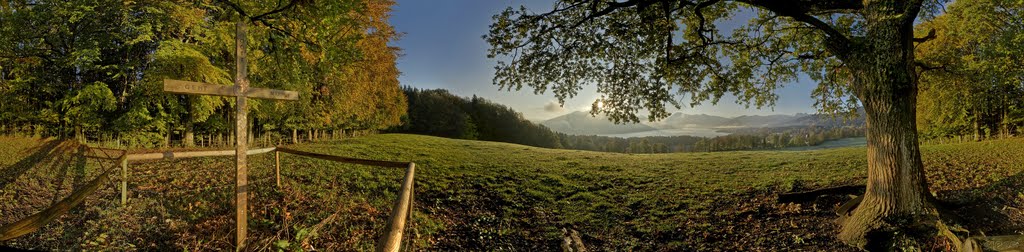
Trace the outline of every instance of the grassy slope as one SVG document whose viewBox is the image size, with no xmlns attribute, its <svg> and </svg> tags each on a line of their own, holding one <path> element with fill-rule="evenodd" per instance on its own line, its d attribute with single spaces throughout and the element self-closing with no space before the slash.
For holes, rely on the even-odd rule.
<svg viewBox="0 0 1024 252">
<path fill-rule="evenodd" d="M 502 143 L 456 140 L 414 135 L 387 134 L 334 142 L 298 145 L 298 149 L 355 157 L 417 162 L 415 233 L 417 247 L 447 250 L 557 250 L 564 228 L 577 229 L 590 249 L 607 250 L 804 249 L 819 250 L 847 249 L 830 238 L 836 228 L 831 210 L 843 198 L 827 198 L 802 204 L 775 204 L 772 194 L 829 185 L 863 183 L 866 161 L 863 147 L 813 151 L 652 154 L 624 154 L 545 149 Z M 57 248 L 230 249 L 233 212 L 231 208 L 231 157 L 152 162 L 133 165 L 132 196 L 128 209 L 119 210 L 115 188 L 112 184 L 87 201 L 85 205 L 38 232 L 1 245 L 31 248 Z M 345 165 L 282 154 L 284 190 L 275 189 L 271 175 L 273 154 L 251 157 L 255 196 L 251 199 L 250 242 L 255 250 L 274 247 L 365 250 L 370 249 L 386 218 L 403 172 L 399 169 Z M 947 200 L 976 202 L 977 206 L 1006 206 L 989 215 L 1006 217 L 972 222 L 966 227 L 992 234 L 1021 231 L 1020 226 L 991 223 L 1018 223 L 1023 198 L 1016 191 L 1024 182 L 1018 173 L 1024 170 L 1024 138 L 977 143 L 924 146 L 922 151 L 933 189 Z M 40 182 L 74 187 L 60 167 L 42 162 L 0 189 L 0 223 L 8 223 L 48 205 L 49 201 L 27 200 L 53 194 L 52 187 L 34 186 Z M 5 138 L 17 144 L 0 147 L 0 172 L 24 169 L 11 165 L 32 156 L 25 148 L 39 144 L 29 140 Z M 973 212 L 978 210 L 958 207 L 958 211 Z"/>
</svg>

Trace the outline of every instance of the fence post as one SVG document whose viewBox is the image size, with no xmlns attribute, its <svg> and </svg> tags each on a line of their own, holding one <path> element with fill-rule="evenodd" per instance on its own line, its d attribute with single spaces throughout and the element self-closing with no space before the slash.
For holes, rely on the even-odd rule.
<svg viewBox="0 0 1024 252">
<path fill-rule="evenodd" d="M 280 152 L 275 150 L 275 160 L 276 182 L 277 186 L 280 190 L 281 187 L 280 176 Z"/>
<path fill-rule="evenodd" d="M 388 223 L 385 228 L 384 232 L 379 241 L 375 250 L 379 252 L 395 252 L 399 251 L 406 222 L 410 217 L 412 198 L 412 193 L 414 182 L 415 164 L 410 162 L 408 166 L 404 180 L 400 190 L 398 199 L 395 201 Z"/>
<path fill-rule="evenodd" d="M 128 169 L 127 171 L 128 164 L 127 153 L 124 153 L 122 158 L 120 159 L 121 163 L 122 172 L 121 189 L 121 203 L 122 207 L 126 206 L 127 196 L 127 189 Z"/>
</svg>

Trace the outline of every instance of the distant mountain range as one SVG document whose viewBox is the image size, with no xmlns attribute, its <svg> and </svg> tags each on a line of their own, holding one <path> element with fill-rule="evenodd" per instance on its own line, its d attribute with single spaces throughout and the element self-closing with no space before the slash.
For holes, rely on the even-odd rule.
<svg viewBox="0 0 1024 252">
<path fill-rule="evenodd" d="M 579 135 L 606 135 L 621 134 L 657 130 L 657 128 L 641 123 L 633 124 L 629 123 L 625 124 L 616 124 L 610 121 L 604 115 L 592 116 L 588 112 L 576 111 L 541 122 L 541 124 L 557 132 Z"/>
<path fill-rule="evenodd" d="M 847 126 L 865 126 L 863 110 L 858 117 L 844 121 L 841 117 L 834 119 L 829 115 L 817 114 L 773 115 L 746 115 L 734 117 L 725 117 L 702 114 L 686 114 L 679 111 L 664 119 L 656 122 L 645 122 L 634 124 L 614 124 L 605 117 L 600 115 L 595 117 L 586 112 L 577 111 L 547 120 L 540 123 L 555 131 L 568 134 L 587 135 L 614 135 L 658 130 L 703 128 L 708 129 L 766 128 L 811 126 L 829 128 Z"/>
</svg>

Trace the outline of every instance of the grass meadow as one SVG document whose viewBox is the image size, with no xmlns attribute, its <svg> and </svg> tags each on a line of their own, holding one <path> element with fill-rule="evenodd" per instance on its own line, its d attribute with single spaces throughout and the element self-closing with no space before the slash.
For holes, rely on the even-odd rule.
<svg viewBox="0 0 1024 252">
<path fill-rule="evenodd" d="M 786 250 L 850 250 L 835 239 L 835 207 L 848 199 L 844 195 L 824 197 L 801 203 L 775 203 L 777 193 L 866 183 L 865 147 L 802 151 L 754 151 L 659 154 L 626 154 L 537 148 L 512 144 L 400 134 L 382 134 L 349 139 L 294 145 L 296 149 L 333 155 L 417 163 L 414 215 L 407 236 L 417 249 L 544 251 L 558 250 L 565 230 L 577 230 L 588 249 L 601 251 Z M 233 247 L 233 156 L 132 163 L 128 206 L 119 205 L 119 174 L 80 206 L 32 234 L 0 244 L 19 248 L 53 250 L 227 250 Z M 281 153 L 282 187 L 276 187 L 273 174 L 274 153 L 250 156 L 250 179 L 253 183 L 250 205 L 249 242 L 251 250 L 371 250 L 387 219 L 405 170 L 342 164 Z M 952 203 L 954 211 L 986 217 L 962 222 L 962 228 L 991 235 L 1021 232 L 1024 195 L 1017 189 L 1024 185 L 1024 138 L 967 143 L 921 146 L 931 190 L 941 199 Z M 34 214 L 58 200 L 114 164 L 82 157 L 83 148 L 76 144 L 49 139 L 0 137 L 0 202 L 0 226 Z"/>
</svg>

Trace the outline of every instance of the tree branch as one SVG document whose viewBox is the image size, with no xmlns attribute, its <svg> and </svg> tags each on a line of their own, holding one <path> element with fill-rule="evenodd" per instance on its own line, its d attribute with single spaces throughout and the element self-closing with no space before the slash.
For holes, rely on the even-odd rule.
<svg viewBox="0 0 1024 252">
<path fill-rule="evenodd" d="M 254 21 L 261 20 L 266 17 L 272 15 L 285 11 L 294 7 L 300 1 L 298 0 L 290 0 L 288 4 L 284 6 L 279 8 L 250 18 L 250 20 Z"/>
<path fill-rule="evenodd" d="M 904 17 L 904 24 L 912 30 L 914 21 L 918 16 L 923 6 L 925 0 L 910 0 L 907 6 Z"/>
<path fill-rule="evenodd" d="M 244 10 L 238 5 L 227 0 L 219 0 L 217 1 L 227 5 L 233 9 L 240 14 L 240 16 L 244 17 L 248 17 L 248 16 Z"/>
<path fill-rule="evenodd" d="M 710 0 L 712 1 L 703 2 L 696 5 L 694 9 L 695 15 L 699 18 L 699 23 L 697 29 L 697 35 L 706 43 L 710 42 L 710 38 L 704 36 L 704 32 L 710 32 L 710 29 L 705 28 L 706 22 L 705 18 L 701 10 L 716 3 L 721 2 L 718 0 Z"/>
<path fill-rule="evenodd" d="M 618 9 L 636 6 L 640 4 L 645 2 L 645 0 L 631 0 L 624 2 L 607 2 L 608 6 L 598 11 L 594 11 L 589 14 L 585 17 L 571 25 L 566 28 L 574 29 L 586 22 L 588 22 L 596 18 L 601 16 L 606 15 Z M 564 28 L 563 26 L 558 28 Z"/>
<path fill-rule="evenodd" d="M 284 6 L 265 13 L 250 17 L 239 5 L 227 0 L 216 0 L 228 6 L 238 12 L 243 18 L 247 18 L 250 22 L 263 24 L 265 26 L 275 31 L 297 40 L 302 43 L 312 46 L 321 47 L 321 45 L 299 37 L 289 31 L 276 26 L 269 22 L 267 17 L 290 9 L 297 5 L 300 0 L 291 0 L 288 4 Z"/>
<path fill-rule="evenodd" d="M 738 1 L 770 11 L 782 16 L 789 17 L 799 22 L 806 23 L 823 32 L 827 35 L 828 39 L 826 46 L 835 56 L 842 56 L 851 43 L 849 38 L 831 25 L 809 14 L 810 13 L 833 11 L 855 11 L 863 8 L 863 4 L 859 1 L 847 0 L 849 1 L 824 1 L 802 0 L 783 1 L 773 0 L 738 0 Z"/>
<path fill-rule="evenodd" d="M 947 70 L 945 65 L 933 66 L 923 62 L 919 61 L 914 61 L 914 65 L 920 68 L 924 71 L 939 70 Z"/>
<path fill-rule="evenodd" d="M 928 34 L 924 37 L 918 38 L 914 38 L 914 42 L 918 43 L 922 43 L 936 38 L 936 30 L 933 28 L 929 30 Z"/>
</svg>

